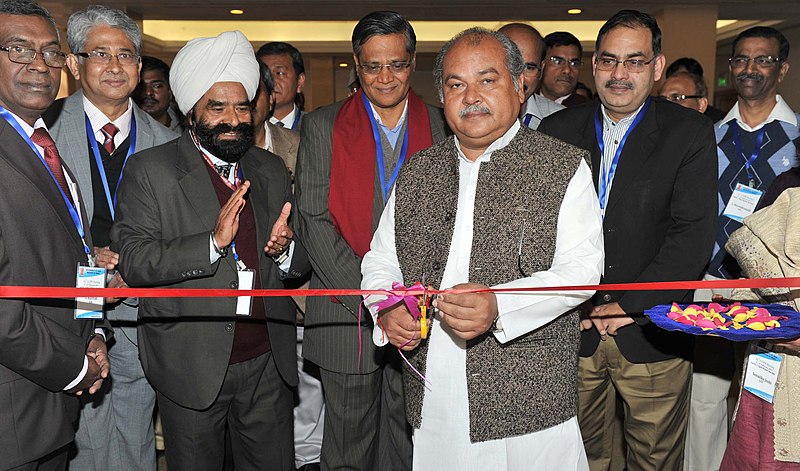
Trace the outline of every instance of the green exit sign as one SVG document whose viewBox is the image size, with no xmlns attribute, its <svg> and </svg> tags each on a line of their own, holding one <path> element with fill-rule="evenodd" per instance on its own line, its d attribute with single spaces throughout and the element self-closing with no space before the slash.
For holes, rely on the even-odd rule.
<svg viewBox="0 0 800 471">
<path fill-rule="evenodd" d="M 727 87 L 728 85 L 728 78 L 726 77 L 722 77 L 718 78 L 717 86 L 721 88 Z"/>
</svg>

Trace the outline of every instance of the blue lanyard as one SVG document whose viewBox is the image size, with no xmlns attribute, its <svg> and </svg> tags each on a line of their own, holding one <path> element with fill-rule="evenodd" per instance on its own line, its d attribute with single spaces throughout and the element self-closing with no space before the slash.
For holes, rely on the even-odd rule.
<svg viewBox="0 0 800 471">
<path fill-rule="evenodd" d="M 533 116 L 532 114 L 528 113 L 524 116 L 523 120 L 524 124 L 526 127 L 530 127 L 530 123 Z"/>
<path fill-rule="evenodd" d="M 620 141 L 613 158 L 610 166 L 607 171 L 605 165 L 601 165 L 601 177 L 599 183 L 599 200 L 601 209 L 605 211 L 608 198 L 608 188 L 613 181 L 622 151 L 628 138 L 637 125 L 641 122 L 652 100 L 648 97 L 643 106 Z M 601 108 L 598 108 L 595 121 L 596 138 L 600 149 L 601 163 L 604 158 L 604 150 L 603 127 L 601 114 L 602 114 Z"/>
<path fill-rule="evenodd" d="M 22 128 L 14 116 L 0 105 L 0 114 L 9 124 L 13 126 L 18 133 L 26 142 L 36 155 L 52 178 L 64 201 L 75 226 L 78 234 L 84 247 L 84 250 L 87 256 L 91 254 L 91 250 L 85 240 L 85 233 L 81 218 L 77 211 L 76 207 L 72 203 L 66 194 L 42 156 L 36 146 L 28 135 Z"/>
<path fill-rule="evenodd" d="M 113 197 L 110 192 L 110 189 L 96 138 L 91 125 L 88 115 L 85 116 L 87 137 L 90 143 L 99 172 L 104 191 L 110 212 L 112 221 L 115 219 L 115 207 L 117 199 L 117 194 L 123 175 L 125 167 L 130 156 L 135 153 L 136 143 L 136 123 L 133 114 L 131 116 L 131 123 L 129 137 L 129 146 L 128 151 L 122 166 Z"/>
<path fill-rule="evenodd" d="M 753 179 L 752 165 L 758 158 L 765 136 L 765 126 L 758 130 L 756 137 L 756 141 L 754 149 L 750 157 L 746 159 L 742 149 L 738 122 L 736 122 L 731 125 L 733 141 L 738 155 L 745 159 L 745 167 L 749 180 L 750 178 L 749 187 L 755 187 L 755 183 Z"/>
<path fill-rule="evenodd" d="M 292 125 L 290 129 L 292 130 L 296 130 L 298 125 L 299 125 L 301 118 L 301 110 L 298 108 L 296 108 L 296 112 Z"/>
<path fill-rule="evenodd" d="M 398 176 L 408 150 L 408 144 L 409 132 L 407 124 L 404 135 L 400 155 L 390 178 L 389 181 L 386 181 L 384 167 L 384 160 L 383 149 L 380 137 L 380 132 L 368 99 L 362 92 L 362 100 L 371 124 L 373 135 L 375 141 L 377 165 L 384 198 L 386 201 Z"/>
</svg>

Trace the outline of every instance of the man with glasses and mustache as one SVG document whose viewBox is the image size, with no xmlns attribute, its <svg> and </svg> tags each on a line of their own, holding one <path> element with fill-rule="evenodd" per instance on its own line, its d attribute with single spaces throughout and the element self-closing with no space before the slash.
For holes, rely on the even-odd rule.
<svg viewBox="0 0 800 471">
<path fill-rule="evenodd" d="M 661 32 L 653 16 L 633 10 L 622 10 L 609 19 L 599 31 L 592 63 L 599 104 L 568 108 L 543 120 L 539 130 L 589 150 L 603 216 L 605 263 L 602 283 L 646 282 L 700 279 L 711 253 L 716 226 L 716 153 L 711 122 L 700 114 L 665 100 L 650 98 L 654 82 L 660 78 L 666 63 L 661 51 Z M 616 394 L 620 395 L 625 406 L 624 425 L 628 469 L 678 469 L 682 467 L 692 368 L 689 358 L 691 343 L 686 336 L 657 329 L 642 312 L 658 304 L 692 301 L 691 290 L 647 291 L 605 291 L 601 288 L 592 299 L 583 322 L 579 364 L 579 420 L 591 470 L 608 469 L 613 439 Z"/>
<path fill-rule="evenodd" d="M 259 68 L 252 46 L 241 32 L 233 31 L 215 37 L 193 39 L 176 54 L 169 80 L 179 107 L 187 116 L 188 130 L 178 139 L 142 152 L 132 159 L 120 188 L 118 217 L 112 229 L 112 238 L 120 249 L 120 271 L 131 286 L 158 286 L 166 288 L 195 288 L 272 289 L 282 287 L 282 278 L 301 276 L 309 268 L 305 250 L 294 239 L 288 219 L 291 210 L 292 192 L 289 173 L 280 157 L 253 146 L 252 104 L 260 81 Z M 170 469 L 218 470 L 223 468 L 226 432 L 230 435 L 233 463 L 236 468 L 294 470 L 292 426 L 292 387 L 298 385 L 295 352 L 295 313 L 292 299 L 288 297 L 160 298 L 140 300 L 139 348 L 145 373 L 156 390 L 164 431 L 167 464 Z"/>
<path fill-rule="evenodd" d="M 416 35 L 408 21 L 396 12 L 381 11 L 368 14 L 355 26 L 352 37 L 353 55 L 362 89 L 345 100 L 317 110 L 304 117 L 297 163 L 296 188 L 299 230 L 314 267 L 310 288 L 337 289 L 358 289 L 361 282 L 361 259 L 369 249 L 369 244 L 398 173 L 410 156 L 445 137 L 445 128 L 440 110 L 426 105 L 409 87 L 415 64 Z M 308 297 L 305 315 L 304 357 L 320 367 L 326 408 L 321 461 L 323 469 L 410 469 L 411 451 L 410 434 L 404 417 L 399 355 L 395 348 L 377 348 L 370 340 L 374 328 L 369 317 L 360 314 L 361 297 Z"/>
<path fill-rule="evenodd" d="M 582 60 L 582 46 L 579 40 L 569 32 L 553 32 L 544 37 L 544 41 L 547 49 L 543 65 L 540 94 L 546 98 L 567 107 L 575 106 L 590 101 L 585 97 L 575 93 Z"/>
<path fill-rule="evenodd" d="M 723 249 L 729 236 L 740 227 L 742 219 L 776 198 L 779 191 L 770 187 L 778 176 L 798 166 L 797 141 L 800 136 L 799 115 L 793 111 L 776 91 L 789 71 L 788 57 L 791 45 L 783 34 L 771 27 L 754 27 L 740 33 L 733 42 L 730 71 L 738 97 L 737 102 L 729 112 L 715 127 L 719 173 L 719 221 L 714 252 L 707 269 L 706 280 L 741 278 L 741 271 L 736 260 Z M 728 426 L 728 392 L 735 369 L 733 343 L 721 339 L 699 338 L 695 346 L 695 369 L 692 388 L 692 413 L 687 440 L 687 469 L 699 470 L 719 468 L 726 447 Z M 714 294 L 730 298 L 730 290 L 704 290 L 698 301 L 709 301 Z M 732 211 L 731 200 L 744 201 L 746 206 L 740 211 Z M 791 172 L 781 179 L 787 184 L 794 179 Z M 769 187 L 772 195 L 763 194 Z"/>
<path fill-rule="evenodd" d="M 521 110 L 520 117 L 525 125 L 532 129 L 536 129 L 543 118 L 564 108 L 564 105 L 556 103 L 539 94 L 535 93 L 539 86 L 545 53 L 545 44 L 539 32 L 530 25 L 522 23 L 509 23 L 497 30 L 508 37 L 519 49 L 524 61 L 525 67 L 523 71 L 523 87 L 526 101 Z"/>
<path fill-rule="evenodd" d="M 67 57 L 67 66 L 82 88 L 66 99 L 57 101 L 44 116 L 61 155 L 74 172 L 83 197 L 98 263 L 112 271 L 118 262 L 118 254 L 110 247 L 109 231 L 114 220 L 117 188 L 129 159 L 134 153 L 172 140 L 179 135 L 165 128 L 134 104 L 131 97 L 139 81 L 141 33 L 136 23 L 121 11 L 103 6 L 91 6 L 71 14 L 67 24 L 67 41 L 73 53 Z M 113 299 L 106 304 L 105 313 L 116 333 L 109 347 L 113 381 L 108 384 L 103 392 L 84 406 L 76 437 L 77 452 L 70 462 L 70 468 L 78 470 L 125 469 L 150 470 L 155 468 L 154 432 L 152 417 L 156 394 L 146 380 L 138 355 L 136 326 L 138 299 Z M 124 282 L 117 273 L 109 287 L 124 286 Z"/>
</svg>

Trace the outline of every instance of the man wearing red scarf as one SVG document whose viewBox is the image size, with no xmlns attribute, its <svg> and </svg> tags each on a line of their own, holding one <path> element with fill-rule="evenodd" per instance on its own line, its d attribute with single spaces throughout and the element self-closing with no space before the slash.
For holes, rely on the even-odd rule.
<svg viewBox="0 0 800 471">
<path fill-rule="evenodd" d="M 394 12 L 381 11 L 368 14 L 355 27 L 352 38 L 354 58 L 362 90 L 347 99 L 304 116 L 296 173 L 296 191 L 299 229 L 312 261 L 314 272 L 310 288 L 341 289 L 358 289 L 361 282 L 361 259 L 366 252 L 396 178 L 406 160 L 445 137 L 445 127 L 440 110 L 426 105 L 410 88 L 410 78 L 415 66 L 415 33 L 406 19 Z M 324 469 L 411 469 L 410 429 L 405 421 L 399 358 L 396 349 L 375 346 L 371 340 L 372 326 L 371 315 L 360 315 L 360 297 L 309 297 L 305 321 L 304 357 L 321 367 L 326 410 L 321 461 Z"/>
</svg>

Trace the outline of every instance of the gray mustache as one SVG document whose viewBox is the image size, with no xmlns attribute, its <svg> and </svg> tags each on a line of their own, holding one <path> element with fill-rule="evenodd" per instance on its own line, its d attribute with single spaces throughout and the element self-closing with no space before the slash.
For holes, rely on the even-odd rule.
<svg viewBox="0 0 800 471">
<path fill-rule="evenodd" d="M 737 75 L 736 79 L 739 81 L 748 79 L 752 80 L 761 81 L 763 80 L 763 76 L 756 74 L 740 73 L 742 74 Z"/>
<path fill-rule="evenodd" d="M 608 80 L 605 84 L 605 88 L 610 88 L 613 86 L 622 86 L 632 90 L 634 88 L 633 83 L 620 80 Z"/>
<path fill-rule="evenodd" d="M 459 117 L 462 118 L 470 113 L 475 113 L 490 114 L 490 111 L 487 107 L 479 105 L 469 105 L 463 109 L 459 113 Z"/>
</svg>

